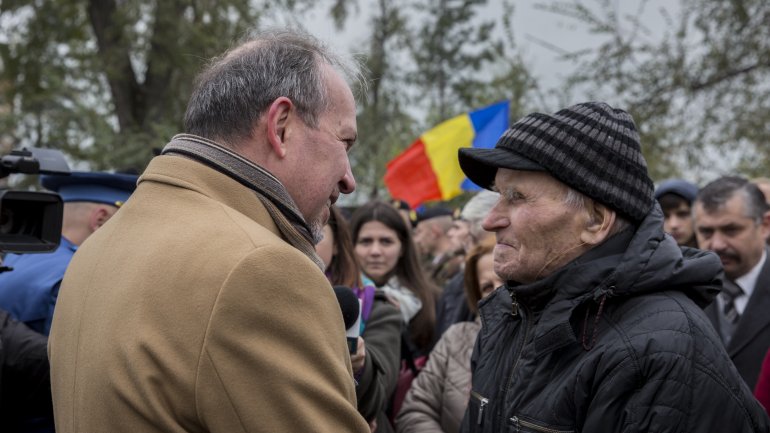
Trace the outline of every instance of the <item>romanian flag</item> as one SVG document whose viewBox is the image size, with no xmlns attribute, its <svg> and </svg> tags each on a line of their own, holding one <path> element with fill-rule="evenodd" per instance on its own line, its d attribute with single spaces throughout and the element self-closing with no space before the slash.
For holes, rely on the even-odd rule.
<svg viewBox="0 0 770 433">
<path fill-rule="evenodd" d="M 465 147 L 484 148 L 493 148 L 499 138 L 508 127 L 509 101 L 503 101 L 447 120 L 423 134 L 402 153 L 388 163 L 384 179 L 385 184 L 393 198 L 404 200 L 413 208 L 429 200 L 448 200 L 458 195 L 463 191 L 476 190 L 480 188 L 466 178 L 459 165 L 458 150 Z"/>
</svg>

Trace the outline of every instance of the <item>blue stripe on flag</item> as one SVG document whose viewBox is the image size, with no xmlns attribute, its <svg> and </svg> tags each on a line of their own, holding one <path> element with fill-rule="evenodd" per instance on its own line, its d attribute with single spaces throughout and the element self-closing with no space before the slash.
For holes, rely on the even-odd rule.
<svg viewBox="0 0 770 433">
<path fill-rule="evenodd" d="M 500 137 L 508 127 L 509 111 L 509 101 L 506 100 L 469 113 L 470 119 L 475 131 L 475 134 L 472 145 L 473 148 L 493 148 Z M 461 185 L 461 189 L 465 191 L 477 191 L 482 189 L 466 178 Z"/>
</svg>

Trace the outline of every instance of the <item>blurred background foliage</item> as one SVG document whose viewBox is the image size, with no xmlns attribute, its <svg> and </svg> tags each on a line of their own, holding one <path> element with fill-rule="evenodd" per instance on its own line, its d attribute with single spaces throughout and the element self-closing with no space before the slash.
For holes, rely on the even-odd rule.
<svg viewBox="0 0 770 433">
<path fill-rule="evenodd" d="M 368 69 L 369 89 L 359 100 L 359 143 L 350 156 L 359 185 L 358 201 L 388 196 L 381 181 L 388 161 L 409 146 L 422 132 L 445 119 L 502 99 L 511 100 L 511 122 L 530 111 L 552 112 L 567 105 L 590 99 L 605 100 L 632 113 L 641 131 L 644 151 L 655 179 L 685 175 L 698 183 L 734 169 L 748 176 L 770 175 L 770 2 L 759 0 L 730 1 L 682 0 L 675 16 L 662 8 L 657 16 L 666 23 L 664 34 L 653 34 L 639 17 L 649 2 L 639 0 L 637 13 L 623 14 L 614 0 L 571 1 L 543 0 L 538 8 L 600 38 L 600 43 L 574 51 L 561 50 L 557 43 L 537 48 L 550 50 L 575 67 L 557 86 L 545 89 L 528 64 L 520 43 L 514 39 L 512 0 L 498 0 L 502 16 L 485 16 L 486 0 L 3 0 L 0 4 L 0 152 L 26 145 L 62 149 L 77 167 L 98 170 L 142 170 L 153 154 L 181 129 L 183 114 L 195 76 L 206 62 L 255 29 L 275 24 L 301 26 L 309 11 L 320 6 L 341 33 L 350 26 L 365 27 L 367 38 L 349 42 Z"/>
</svg>

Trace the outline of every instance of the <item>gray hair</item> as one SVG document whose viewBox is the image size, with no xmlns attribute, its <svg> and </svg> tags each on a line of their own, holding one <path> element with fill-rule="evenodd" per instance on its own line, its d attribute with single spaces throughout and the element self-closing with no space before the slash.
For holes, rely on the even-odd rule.
<svg viewBox="0 0 770 433">
<path fill-rule="evenodd" d="M 764 215 L 769 209 L 768 205 L 762 192 L 756 184 L 750 182 L 745 178 L 737 176 L 723 176 L 709 183 L 700 190 L 696 198 L 696 203 L 700 203 L 707 212 L 712 213 L 725 205 L 725 203 L 738 193 L 742 194 L 744 198 L 746 216 L 753 219 L 758 223 L 762 221 Z"/>
<path fill-rule="evenodd" d="M 565 185 L 567 189 L 565 195 L 564 200 L 564 204 L 578 212 L 587 211 L 589 204 L 594 200 L 570 187 Z M 608 235 L 611 236 L 620 232 L 632 224 L 629 221 L 616 212 L 616 219 Z"/>
<path fill-rule="evenodd" d="M 587 196 L 568 186 L 564 198 L 564 202 L 567 206 L 576 210 L 586 210 L 588 205 L 588 200 L 591 200 Z"/>
<path fill-rule="evenodd" d="M 329 103 L 322 65 L 327 63 L 349 81 L 363 88 L 365 84 L 359 64 L 352 59 L 342 57 L 333 53 L 317 39 L 306 33 L 296 30 L 269 30 L 250 36 L 220 57 L 213 59 L 206 69 L 197 77 L 195 88 L 189 101 L 184 120 L 186 132 L 232 145 L 251 137 L 253 126 L 278 97 L 287 97 L 295 104 L 299 117 L 310 127 L 317 128 L 319 117 L 328 107 Z"/>
<path fill-rule="evenodd" d="M 487 190 L 482 190 L 472 197 L 463 208 L 460 214 L 460 218 L 468 222 L 471 236 L 475 239 L 479 239 L 481 234 L 485 231 L 482 226 L 482 223 L 500 197 L 499 193 Z"/>
</svg>

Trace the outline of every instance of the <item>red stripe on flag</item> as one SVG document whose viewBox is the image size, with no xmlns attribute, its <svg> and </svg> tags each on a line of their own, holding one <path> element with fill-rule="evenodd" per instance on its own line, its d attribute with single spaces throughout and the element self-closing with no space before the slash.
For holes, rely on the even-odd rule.
<svg viewBox="0 0 770 433">
<path fill-rule="evenodd" d="M 409 148 L 388 163 L 384 178 L 384 182 L 393 198 L 404 200 L 413 208 L 426 201 L 442 199 L 441 193 L 435 173 L 425 152 L 424 144 L 421 139 L 417 139 Z"/>
</svg>

